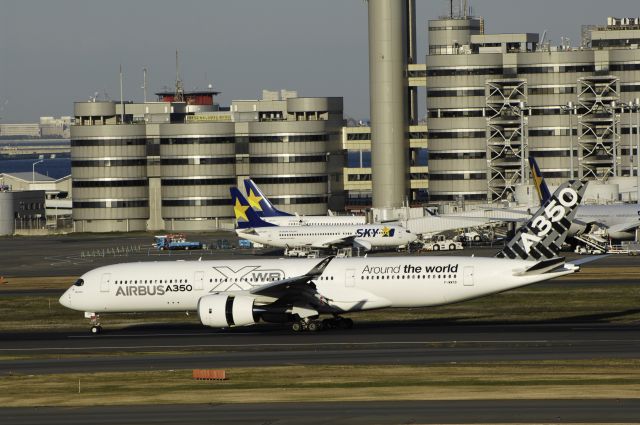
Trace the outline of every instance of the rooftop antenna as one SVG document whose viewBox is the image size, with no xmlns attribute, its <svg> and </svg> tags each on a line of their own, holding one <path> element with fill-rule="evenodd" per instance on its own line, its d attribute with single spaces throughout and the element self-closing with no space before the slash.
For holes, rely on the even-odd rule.
<svg viewBox="0 0 640 425">
<path fill-rule="evenodd" d="M 175 92 L 174 101 L 177 102 L 183 102 L 184 100 L 184 95 L 183 84 L 181 80 L 180 81 L 179 68 L 178 51 L 176 48 L 176 81 Z"/>
<path fill-rule="evenodd" d="M 467 19 L 468 15 L 468 0 L 464 0 L 464 9 L 463 15 L 464 19 Z"/>
<path fill-rule="evenodd" d="M 143 87 L 142 85 L 143 91 L 143 95 L 144 103 L 148 102 L 147 101 L 147 69 L 145 66 L 143 69 Z"/>
<path fill-rule="evenodd" d="M 119 71 L 120 79 L 120 94 L 121 114 L 121 123 L 124 123 L 124 111 L 123 92 L 123 77 L 122 66 L 120 63 L 120 73 Z"/>
</svg>

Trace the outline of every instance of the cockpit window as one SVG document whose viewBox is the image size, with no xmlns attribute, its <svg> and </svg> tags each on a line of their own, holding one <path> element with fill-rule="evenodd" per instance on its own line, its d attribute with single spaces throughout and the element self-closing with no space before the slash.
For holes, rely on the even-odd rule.
<svg viewBox="0 0 640 425">
<path fill-rule="evenodd" d="M 83 286 L 84 284 L 84 280 L 82 279 L 78 279 L 74 284 L 74 286 Z"/>
</svg>

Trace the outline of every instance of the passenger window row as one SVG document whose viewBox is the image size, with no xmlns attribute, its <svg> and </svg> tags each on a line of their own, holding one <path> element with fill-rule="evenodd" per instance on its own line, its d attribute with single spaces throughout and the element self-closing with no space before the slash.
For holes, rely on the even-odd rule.
<svg viewBox="0 0 640 425">
<path fill-rule="evenodd" d="M 115 284 L 125 285 L 126 284 L 159 284 L 170 283 L 168 284 L 177 283 L 182 283 L 186 284 L 189 283 L 187 279 L 165 279 L 145 280 L 139 279 L 141 280 L 119 280 L 115 281 Z"/>
<path fill-rule="evenodd" d="M 382 275 L 378 275 L 374 276 L 361 276 L 361 280 L 377 280 L 384 279 L 390 280 L 411 279 L 441 279 L 439 278 L 457 279 L 457 275 L 386 275 L 388 276 Z"/>
</svg>

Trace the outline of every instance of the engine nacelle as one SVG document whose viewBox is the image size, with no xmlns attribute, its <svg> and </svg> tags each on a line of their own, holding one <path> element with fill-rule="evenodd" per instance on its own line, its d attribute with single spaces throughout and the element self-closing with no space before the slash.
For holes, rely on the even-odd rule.
<svg viewBox="0 0 640 425">
<path fill-rule="evenodd" d="M 203 325 L 218 328 L 224 328 L 236 326 L 244 326 L 254 324 L 259 320 L 254 312 L 254 299 L 246 296 L 233 296 L 220 294 L 208 295 L 199 299 L 197 308 L 199 319 Z"/>
</svg>

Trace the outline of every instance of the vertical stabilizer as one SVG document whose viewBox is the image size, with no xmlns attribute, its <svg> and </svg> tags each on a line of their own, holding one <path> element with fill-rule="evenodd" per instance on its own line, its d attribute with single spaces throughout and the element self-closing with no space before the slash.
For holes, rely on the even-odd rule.
<svg viewBox="0 0 640 425">
<path fill-rule="evenodd" d="M 502 251 L 498 253 L 496 257 L 503 258 L 533 260 L 537 261 L 556 257 L 567 236 L 578 207 L 584 195 L 586 184 L 580 181 L 566 182 L 557 189 L 528 222 L 520 228 Z"/>
<path fill-rule="evenodd" d="M 541 205 L 542 204 L 547 201 L 551 196 L 550 192 L 542 174 L 534 157 L 529 155 L 529 161 L 534 184 L 538 193 Z"/>
<path fill-rule="evenodd" d="M 249 204 L 259 216 L 265 217 L 288 216 L 293 216 L 291 214 L 281 211 L 274 207 L 274 206 L 254 182 L 250 179 L 245 179 L 244 182 Z"/>
<path fill-rule="evenodd" d="M 238 228 L 243 229 L 262 227 L 271 227 L 276 225 L 263 221 L 251 207 L 247 200 L 236 187 L 231 187 L 230 190 L 235 216 Z"/>
</svg>

